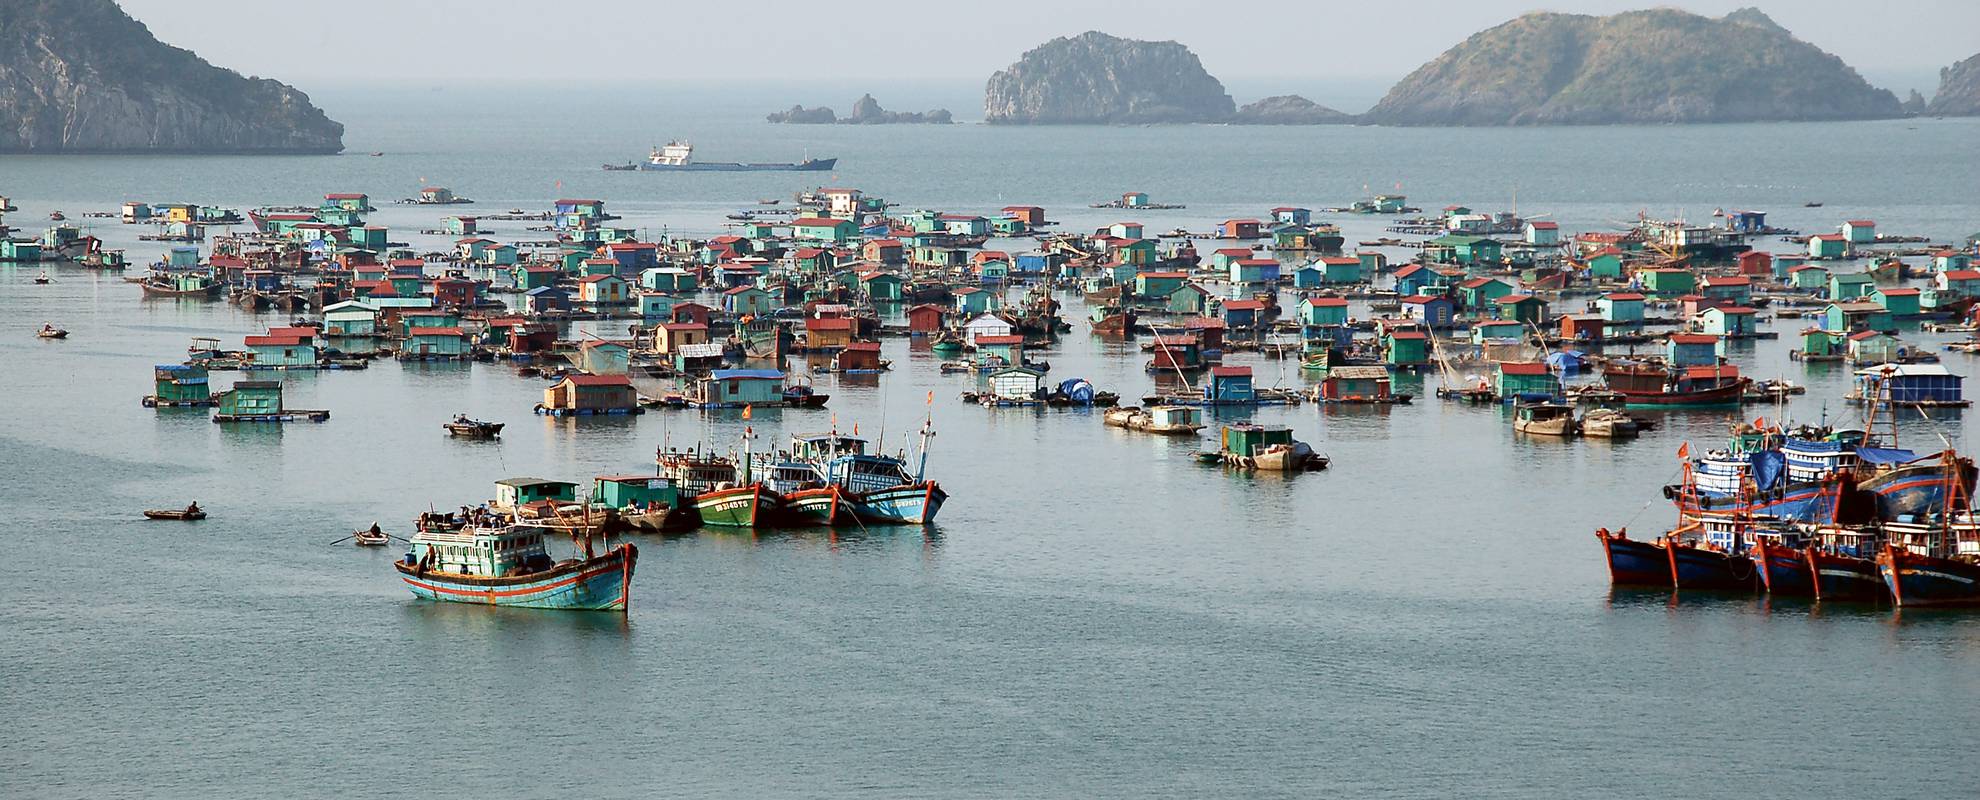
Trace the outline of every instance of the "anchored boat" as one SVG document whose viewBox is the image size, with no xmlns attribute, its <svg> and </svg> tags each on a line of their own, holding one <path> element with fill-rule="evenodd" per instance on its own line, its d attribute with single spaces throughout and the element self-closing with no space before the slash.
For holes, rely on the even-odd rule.
<svg viewBox="0 0 1980 800">
<path fill-rule="evenodd" d="M 837 158 L 807 158 L 799 162 L 753 162 L 749 163 L 727 162 L 697 162 L 692 157 L 693 145 L 683 141 L 671 141 L 666 145 L 652 149 L 646 162 L 621 166 L 606 165 L 605 169 L 616 171 L 640 170 L 645 171 L 827 171 L 835 169 Z"/>
<path fill-rule="evenodd" d="M 546 547 L 547 528 L 513 523 L 511 516 L 491 515 L 483 525 L 449 521 L 441 515 L 429 515 L 412 538 L 409 551 L 394 566 L 414 595 L 423 599 L 527 608 L 626 611 L 638 550 L 628 542 L 595 555 L 589 535 L 582 538 L 581 557 L 554 561 Z"/>
</svg>

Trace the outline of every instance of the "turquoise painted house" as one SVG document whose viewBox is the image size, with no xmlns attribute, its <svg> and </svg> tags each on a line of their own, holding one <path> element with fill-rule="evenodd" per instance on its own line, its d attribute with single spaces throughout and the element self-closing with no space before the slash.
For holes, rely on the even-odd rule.
<svg viewBox="0 0 1980 800">
<path fill-rule="evenodd" d="M 1816 259 L 1829 259 L 1845 257 L 1848 253 L 1850 248 L 1849 240 L 1840 234 L 1818 234 L 1809 237 L 1807 244 L 1809 257 Z"/>
<path fill-rule="evenodd" d="M 1000 306 L 999 297 L 996 293 L 973 287 L 965 287 L 953 291 L 954 307 L 958 313 L 967 316 L 972 316 L 982 313 L 995 310 Z"/>
<path fill-rule="evenodd" d="M 1788 269 L 1788 285 L 1794 289 L 1813 292 L 1826 290 L 1829 284 L 1830 274 L 1826 268 L 1816 265 L 1809 265 L 1805 264 Z"/>
<path fill-rule="evenodd" d="M 1702 333 L 1723 337 L 1751 337 L 1757 330 L 1755 309 L 1743 306 L 1715 306 L 1700 313 L 1697 322 L 1697 329 Z"/>
<path fill-rule="evenodd" d="M 1865 301 L 1834 302 L 1825 307 L 1823 314 L 1823 326 L 1825 330 L 1847 333 L 1853 333 L 1861 330 L 1888 331 L 1895 329 L 1890 312 L 1878 303 Z"/>
<path fill-rule="evenodd" d="M 1323 272 L 1323 283 L 1330 285 L 1341 285 L 1359 283 L 1363 279 L 1361 259 L 1349 257 L 1321 257 L 1317 263 Z"/>
<path fill-rule="evenodd" d="M 1334 326 L 1345 325 L 1348 319 L 1349 301 L 1344 298 L 1334 297 L 1307 297 L 1298 302 L 1297 313 L 1303 326 Z"/>
<path fill-rule="evenodd" d="M 709 376 L 697 382 L 698 401 L 705 405 L 720 407 L 739 407 L 747 405 L 774 405 L 782 402 L 784 373 L 773 369 L 718 369 L 710 372 Z"/>
<path fill-rule="evenodd" d="M 849 242 L 857 236 L 857 225 L 850 220 L 818 217 L 802 217 L 792 221 L 793 237 L 799 239 L 837 243 Z"/>
<path fill-rule="evenodd" d="M 1612 292 L 1601 297 L 1596 301 L 1597 309 L 1605 323 L 1614 326 L 1619 325 L 1640 327 L 1645 319 L 1644 307 L 1645 296 L 1639 293 L 1629 292 Z"/>
<path fill-rule="evenodd" d="M 1696 288 L 1696 276 L 1688 270 L 1680 269 L 1663 268 L 1642 270 L 1637 273 L 1641 279 L 1643 291 L 1651 295 L 1665 299 L 1673 298 L 1693 293 Z"/>
<path fill-rule="evenodd" d="M 1503 255 L 1502 244 L 1491 238 L 1453 234 L 1448 234 L 1429 241 L 1426 250 L 1433 259 L 1442 263 L 1453 263 L 1468 266 L 1500 262 Z"/>
<path fill-rule="evenodd" d="M 1721 340 L 1718 336 L 1700 333 L 1673 333 L 1668 335 L 1666 345 L 1666 358 L 1675 366 L 1683 367 L 1698 366 L 1716 366 L 1721 352 Z"/>
<path fill-rule="evenodd" d="M 762 316 L 775 310 L 770 293 L 754 286 L 740 286 L 728 290 L 724 293 L 723 304 L 724 310 L 735 316 Z"/>
<path fill-rule="evenodd" d="M 1869 299 L 1883 307 L 1893 318 L 1900 317 L 1916 316 L 1922 313 L 1920 290 L 1915 288 L 1878 288 L 1870 293 Z"/>
<path fill-rule="evenodd" d="M 1837 302 L 1857 299 L 1867 296 L 1874 286 L 1873 277 L 1864 271 L 1855 273 L 1837 273 L 1829 275 L 1829 299 Z"/>
<path fill-rule="evenodd" d="M 471 355 L 471 341 L 460 327 L 414 327 L 409 330 L 407 337 L 400 349 L 400 357 L 414 359 L 463 359 Z"/>
</svg>

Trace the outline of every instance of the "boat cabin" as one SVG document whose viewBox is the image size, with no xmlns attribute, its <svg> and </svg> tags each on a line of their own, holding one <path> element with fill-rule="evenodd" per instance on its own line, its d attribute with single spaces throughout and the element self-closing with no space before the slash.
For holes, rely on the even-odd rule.
<svg viewBox="0 0 1980 800">
<path fill-rule="evenodd" d="M 511 510 L 534 503 L 546 501 L 561 503 L 575 503 L 577 483 L 529 477 L 503 479 L 496 482 L 495 496 L 490 506 L 498 510 Z"/>
</svg>

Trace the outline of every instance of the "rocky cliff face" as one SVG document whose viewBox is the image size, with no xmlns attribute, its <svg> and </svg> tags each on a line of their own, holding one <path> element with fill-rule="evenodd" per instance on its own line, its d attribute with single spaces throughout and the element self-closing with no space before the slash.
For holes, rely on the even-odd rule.
<svg viewBox="0 0 1980 800">
<path fill-rule="evenodd" d="M 1240 107 L 1230 121 L 1235 124 L 1284 125 L 1338 124 L 1350 123 L 1355 119 L 1352 115 L 1315 103 L 1299 95 L 1280 95 L 1263 99 Z"/>
<path fill-rule="evenodd" d="M 0 152 L 184 152 L 333 153 L 341 151 L 343 127 L 311 104 L 306 94 L 273 80 L 250 78 L 209 64 L 191 52 L 159 43 L 144 26 L 123 13 L 112 0 L 5 0 L 0 3 Z"/>
<path fill-rule="evenodd" d="M 1220 82 L 1205 70 L 1196 55 L 1179 43 L 1130 40 L 1089 31 L 1076 37 L 1060 37 L 1027 52 L 1015 64 L 990 76 L 985 92 L 986 121 L 1007 124 L 1113 124 L 1223 121 L 1232 116 L 1236 106 Z"/>
<path fill-rule="evenodd" d="M 1529 14 L 1473 36 L 1411 73 L 1363 118 L 1369 122 L 1405 125 L 1508 125 L 1654 123 L 1891 118 L 1901 113 L 1896 95 L 1871 86 L 1840 59 L 1796 38 L 1756 10 L 1744 9 L 1719 20 L 1667 8 L 1600 17 L 1549 13 Z"/>
<path fill-rule="evenodd" d="M 898 112 L 885 110 L 870 94 L 865 94 L 853 103 L 851 114 L 841 119 L 830 107 L 805 108 L 798 104 L 786 111 L 773 113 L 765 117 L 772 123 L 813 124 L 952 124 L 952 113 L 945 109 L 936 109 L 925 112 Z"/>
<path fill-rule="evenodd" d="M 1928 113 L 1949 116 L 1967 116 L 1980 115 L 1980 55 L 1976 55 L 1941 70 L 1941 84 L 1928 108 Z"/>
</svg>

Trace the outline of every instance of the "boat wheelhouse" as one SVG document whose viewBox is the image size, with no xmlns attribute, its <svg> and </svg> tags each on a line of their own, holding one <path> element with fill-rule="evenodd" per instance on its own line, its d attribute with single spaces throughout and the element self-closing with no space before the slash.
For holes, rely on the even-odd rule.
<svg viewBox="0 0 1980 800">
<path fill-rule="evenodd" d="M 506 517 L 491 517 L 492 525 L 469 525 L 442 515 L 428 515 L 412 538 L 408 552 L 394 566 L 414 595 L 423 599 L 528 608 L 627 611 L 631 581 L 638 550 L 627 542 L 598 555 L 592 554 L 589 536 L 584 541 L 582 557 L 556 561 L 547 549 L 545 527 L 514 524 Z"/>
</svg>

